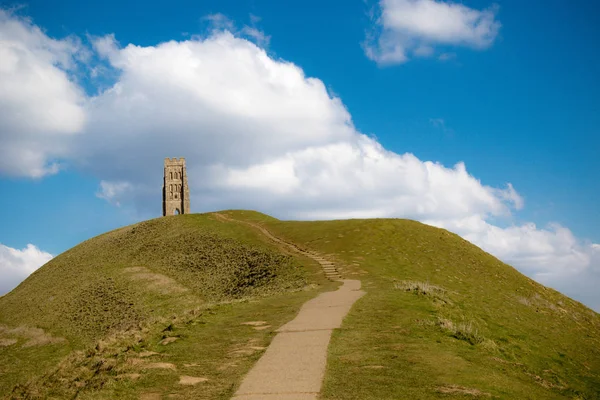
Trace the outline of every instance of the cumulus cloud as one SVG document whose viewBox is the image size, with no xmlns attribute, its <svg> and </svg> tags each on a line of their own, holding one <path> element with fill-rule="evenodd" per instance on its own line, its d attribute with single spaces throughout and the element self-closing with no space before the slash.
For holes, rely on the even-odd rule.
<svg viewBox="0 0 600 400">
<path fill-rule="evenodd" d="M 21 250 L 13 248 L 0 244 L 0 275 L 2 278 L 0 281 L 0 295 L 4 295 L 15 287 L 28 276 L 40 267 L 52 259 L 52 255 L 37 248 L 36 246 L 29 244 Z"/>
<path fill-rule="evenodd" d="M 101 181 L 97 196 L 117 205 L 133 203 L 142 214 L 155 216 L 160 213 L 162 161 L 167 156 L 186 156 L 194 212 L 228 208 L 253 208 L 285 218 L 316 219 L 359 217 L 408 217 L 450 229 L 532 276 L 568 292 L 564 282 L 570 282 L 572 289 L 582 277 L 590 278 L 600 262 L 597 248 L 578 240 L 567 228 L 556 225 L 540 228 L 530 224 L 512 225 L 513 215 L 525 206 L 523 198 L 509 182 L 503 187 L 489 187 L 469 173 L 463 162 L 450 167 L 431 161 L 424 161 L 412 154 L 398 154 L 387 150 L 375 139 L 357 131 L 342 101 L 330 93 L 322 81 L 305 75 L 302 69 L 293 63 L 271 57 L 262 46 L 226 29 L 215 29 L 207 36 L 193 36 L 188 40 L 167 42 L 145 47 L 132 44 L 121 46 L 113 35 L 93 39 L 94 51 L 115 76 L 114 85 L 82 101 L 79 93 L 71 103 L 81 114 L 80 121 L 61 132 L 64 158 L 74 167 L 96 176 Z M 44 67 L 56 69 L 60 82 L 80 93 L 59 60 L 64 50 L 59 46 Z M 455 27 L 454 39 L 447 43 L 486 44 L 486 35 L 477 39 Z M 53 155 L 44 153 L 44 163 L 38 164 L 20 158 L 21 175 L 32 176 L 31 171 L 46 165 Z M 27 132 L 33 139 L 43 141 L 47 134 L 45 130 L 29 131 L 18 125 L 14 130 Z M 431 32 L 420 36 L 429 38 L 421 46 L 433 45 L 441 40 L 433 27 Z M 9 21 L 44 37 L 29 21 L 14 19 Z M 485 18 L 462 17 L 461 24 L 477 28 Z M 449 4 L 450 9 L 469 16 L 467 7 Z M 32 46 L 25 35 L 17 44 L 26 49 Z M 5 140 L 7 153 L 19 143 Z M 37 93 L 23 92 L 35 104 Z M 2 128 L 0 138 L 10 137 L 10 132 Z M 503 221 L 506 227 L 495 226 L 491 221 Z M 227 24 L 220 18 L 211 18 L 213 23 Z M 433 119 L 431 124 L 444 124 L 442 119 Z M 0 113 L 6 112 L 3 102 Z"/>
<path fill-rule="evenodd" d="M 510 213 L 509 206 L 499 194 L 504 190 L 484 186 L 467 172 L 464 164 L 460 163 L 451 168 L 432 162 L 424 162 L 411 154 L 400 155 L 387 151 L 376 141 L 363 135 L 357 134 L 352 138 L 343 142 L 319 146 L 313 146 L 243 168 L 222 166 L 215 174 L 220 179 L 214 184 L 238 197 L 242 191 L 249 202 L 254 198 L 258 207 L 265 193 L 272 199 L 278 202 L 289 216 L 310 219 L 343 218 L 353 216 L 385 217 L 398 215 L 418 219 L 431 216 L 447 219 L 455 216 L 486 215 L 505 216 Z"/>
<path fill-rule="evenodd" d="M 98 39 L 96 46 L 120 74 L 118 81 L 112 88 L 91 99 L 88 104 L 88 123 L 84 134 L 72 141 L 78 150 L 75 162 L 108 181 L 126 181 L 153 185 L 161 167 L 156 161 L 167 155 L 186 155 L 199 180 L 201 189 L 217 178 L 209 176 L 210 168 L 220 164 L 239 168 L 255 164 L 271 157 L 306 148 L 351 139 L 356 134 L 349 114 L 339 99 L 331 98 L 321 80 L 306 77 L 301 69 L 291 63 L 274 60 L 261 48 L 228 32 L 219 32 L 207 38 L 165 43 L 152 47 L 128 46 L 119 49 L 113 37 Z"/>
<path fill-rule="evenodd" d="M 79 133 L 83 128 L 85 116 L 83 91 L 70 79 L 68 71 L 75 68 L 80 46 L 78 40 L 71 38 L 56 40 L 50 38 L 28 20 L 16 17 L 0 8 L 0 173 L 17 176 L 39 177 L 57 172 L 59 167 L 58 161 L 67 154 L 66 137 Z"/>
<path fill-rule="evenodd" d="M 477 49 L 483 49 L 488 47 L 494 42 L 501 25 L 496 19 L 497 5 L 484 10 L 476 10 L 459 3 L 448 2 L 435 0 L 380 0 L 373 18 L 374 27 L 368 33 L 363 45 L 366 56 L 382 65 L 405 63 L 412 56 L 430 56 L 434 54 L 436 46 L 466 46 Z M 438 59 L 447 60 L 450 53 L 442 53 Z"/>
</svg>

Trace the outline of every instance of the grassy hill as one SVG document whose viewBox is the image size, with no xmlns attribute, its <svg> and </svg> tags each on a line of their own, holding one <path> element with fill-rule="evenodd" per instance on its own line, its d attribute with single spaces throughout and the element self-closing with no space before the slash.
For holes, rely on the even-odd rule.
<svg viewBox="0 0 600 400">
<path fill-rule="evenodd" d="M 87 241 L 53 259 L 0 301 L 0 392 L 14 398 L 137 398 L 141 395 L 173 394 L 183 398 L 229 399 L 239 381 L 268 344 L 278 326 L 292 319 L 302 303 L 322 290 L 332 290 L 336 284 L 325 281 L 314 262 L 278 248 L 247 224 L 219 220 L 210 214 L 161 218 L 119 229 Z M 579 303 L 537 283 L 452 233 L 408 220 L 356 220 L 309 222 L 285 222 L 251 211 L 227 211 L 229 218 L 261 225 L 282 239 L 335 258 L 344 276 L 361 279 L 367 293 L 350 312 L 341 329 L 332 338 L 322 398 L 329 399 L 468 398 L 600 398 L 600 316 Z M 203 376 L 209 380 L 197 386 L 177 385 L 181 375 Z"/>
<path fill-rule="evenodd" d="M 321 290 L 331 290 L 332 284 L 322 277 L 318 266 L 310 260 L 286 254 L 247 225 L 222 223 L 211 215 L 184 215 L 152 220 L 115 230 L 86 241 L 51 260 L 10 293 L 0 298 L 0 392 L 10 398 L 138 398 L 140 393 L 173 393 L 188 398 L 229 398 L 235 384 L 257 359 L 278 326 L 293 318 L 301 304 Z M 188 387 L 177 384 L 181 375 L 207 377 L 208 381 L 201 386 Z M 258 328 L 242 323 L 264 321 Z"/>
<path fill-rule="evenodd" d="M 413 221 L 392 219 L 327 221 L 317 222 L 283 222 L 265 218 L 261 223 L 275 234 L 304 247 L 333 255 L 345 268 L 345 275 L 360 277 L 368 293 L 350 312 L 342 329 L 334 334 L 330 350 L 324 395 L 325 399 L 379 399 L 489 396 L 510 399 L 572 398 L 589 399 L 600 398 L 600 316 L 581 304 L 528 278 L 455 234 Z"/>
</svg>

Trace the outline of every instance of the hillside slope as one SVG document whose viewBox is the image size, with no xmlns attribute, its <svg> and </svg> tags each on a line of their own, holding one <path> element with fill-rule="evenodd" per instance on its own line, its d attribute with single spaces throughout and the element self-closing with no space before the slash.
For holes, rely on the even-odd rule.
<svg viewBox="0 0 600 400">
<path fill-rule="evenodd" d="M 143 394 L 184 398 L 227 399 L 273 337 L 274 331 L 292 318 L 304 301 L 336 285 L 324 279 L 318 265 L 297 255 L 288 254 L 247 223 L 262 226 L 279 238 L 337 260 L 337 267 L 346 277 L 361 279 L 367 295 L 357 302 L 331 341 L 322 399 L 472 398 L 481 397 L 512 399 L 571 398 L 600 399 L 600 317 L 595 312 L 551 289 L 542 286 L 454 234 L 413 221 L 392 219 L 303 222 L 280 221 L 253 211 L 225 211 L 231 222 L 206 214 L 161 218 L 122 228 L 91 239 L 55 258 L 6 296 L 0 298 L 0 393 L 9 393 L 8 398 L 138 398 Z M 202 385 L 186 386 L 178 383 L 181 376 L 203 377 Z"/>
<path fill-rule="evenodd" d="M 509 399 L 542 398 L 600 398 L 600 316 L 581 304 L 524 276 L 513 268 L 452 233 L 413 221 L 392 219 L 325 221 L 313 222 L 281 222 L 252 213 L 234 212 L 236 216 L 259 223 L 275 234 L 308 249 L 312 249 L 337 258 L 347 277 L 360 277 L 368 294 L 354 306 L 340 331 L 335 334 L 330 349 L 324 399 L 380 399 L 490 396 Z"/>
<path fill-rule="evenodd" d="M 106 390 L 106 385 L 125 376 L 139 374 L 144 367 L 131 367 L 140 354 L 157 351 L 161 356 L 149 357 L 154 361 L 181 359 L 177 365 L 225 362 L 229 350 L 237 359 L 227 361 L 234 366 L 225 374 L 218 369 L 223 365 L 211 365 L 196 371 L 220 380 L 209 392 L 204 385 L 202 398 L 227 398 L 232 386 L 258 356 L 256 349 L 267 344 L 275 327 L 260 331 L 239 324 L 255 319 L 279 325 L 292 318 L 302 302 L 317 294 L 315 288 L 330 284 L 318 273 L 318 266 L 313 261 L 284 253 L 252 228 L 242 224 L 226 224 L 206 214 L 159 218 L 115 230 L 86 241 L 51 260 L 10 293 L 0 298 L 0 394 L 9 393 L 18 384 L 11 396 L 17 398 L 57 396 L 63 398 L 93 393 L 103 388 L 106 398 L 125 397 L 158 385 L 160 390 L 176 385 L 177 374 L 162 370 L 150 373 L 145 380 L 137 379 L 135 386 L 129 381 Z M 162 340 L 169 337 L 203 337 L 201 344 L 181 340 L 168 346 L 158 345 Z M 67 360 L 57 368 L 60 359 Z"/>
</svg>

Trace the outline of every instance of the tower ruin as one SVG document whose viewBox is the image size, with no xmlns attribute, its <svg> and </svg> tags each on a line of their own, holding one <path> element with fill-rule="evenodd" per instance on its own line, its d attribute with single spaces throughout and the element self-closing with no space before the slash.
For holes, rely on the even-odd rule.
<svg viewBox="0 0 600 400">
<path fill-rule="evenodd" d="M 163 216 L 182 214 L 188 214 L 190 210 L 189 189 L 185 162 L 185 158 L 165 158 L 164 163 L 163 196 Z"/>
</svg>

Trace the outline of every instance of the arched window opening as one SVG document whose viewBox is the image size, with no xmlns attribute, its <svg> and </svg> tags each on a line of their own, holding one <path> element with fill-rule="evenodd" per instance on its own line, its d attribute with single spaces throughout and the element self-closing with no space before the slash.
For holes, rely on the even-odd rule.
<svg viewBox="0 0 600 400">
<path fill-rule="evenodd" d="M 170 179 L 173 179 L 173 174 L 174 173 L 170 172 Z"/>
<path fill-rule="evenodd" d="M 173 184 L 171 184 L 170 186 L 170 190 L 172 193 L 173 189 Z"/>
</svg>

